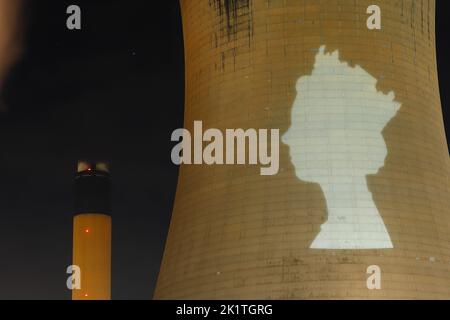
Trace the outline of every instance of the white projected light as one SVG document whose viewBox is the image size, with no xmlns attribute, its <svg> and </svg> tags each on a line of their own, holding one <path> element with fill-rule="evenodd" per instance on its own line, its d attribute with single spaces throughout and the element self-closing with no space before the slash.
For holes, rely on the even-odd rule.
<svg viewBox="0 0 450 320">
<path fill-rule="evenodd" d="M 376 89 L 377 80 L 359 66 L 351 67 L 346 63 L 340 61 L 338 51 L 326 55 L 323 45 L 316 56 L 314 68 L 311 75 L 302 77 L 297 81 L 297 96 L 292 109 L 291 127 L 283 137 L 283 141 L 290 147 L 291 160 L 295 168 L 297 177 L 302 180 L 317 183 L 321 186 L 327 202 L 328 220 L 321 226 L 321 230 L 312 243 L 310 249 L 380 249 L 393 248 L 389 234 L 374 202 L 365 176 L 377 173 L 383 165 L 388 152 L 382 133 L 383 130 L 402 105 L 394 101 L 395 97 L 393 91 L 386 95 Z"/>
</svg>

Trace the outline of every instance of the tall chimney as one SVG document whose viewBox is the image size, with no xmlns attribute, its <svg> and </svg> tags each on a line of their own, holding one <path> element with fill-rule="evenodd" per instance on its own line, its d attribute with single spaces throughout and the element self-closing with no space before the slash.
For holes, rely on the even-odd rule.
<svg viewBox="0 0 450 320">
<path fill-rule="evenodd" d="M 111 294 L 111 181 L 108 163 L 101 162 L 95 162 L 79 161 L 75 181 L 75 213 L 73 229 L 73 265 L 78 266 L 81 272 L 81 288 L 72 290 L 72 300 L 110 300 Z"/>
</svg>

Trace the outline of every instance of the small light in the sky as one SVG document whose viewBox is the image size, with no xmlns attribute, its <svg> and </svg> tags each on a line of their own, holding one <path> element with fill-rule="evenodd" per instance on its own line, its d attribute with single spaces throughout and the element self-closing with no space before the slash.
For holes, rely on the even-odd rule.
<svg viewBox="0 0 450 320">
<path fill-rule="evenodd" d="M 88 229 L 87 227 L 85 230 L 85 233 L 89 233 L 90 231 L 89 227 Z"/>
</svg>

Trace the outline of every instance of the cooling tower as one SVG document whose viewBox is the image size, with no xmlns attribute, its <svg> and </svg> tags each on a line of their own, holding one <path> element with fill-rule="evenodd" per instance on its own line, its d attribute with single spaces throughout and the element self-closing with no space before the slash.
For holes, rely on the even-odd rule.
<svg viewBox="0 0 450 320">
<path fill-rule="evenodd" d="M 181 165 L 174 208 L 154 299 L 450 299 L 450 165 L 439 94 L 435 42 L 435 0 L 328 1 L 284 0 L 181 0 L 185 45 L 186 79 L 185 128 L 192 130 L 194 120 L 202 120 L 204 128 L 280 129 L 280 169 L 277 175 L 262 176 L 257 165 Z M 367 8 L 376 3 L 381 11 L 381 29 L 368 28 L 367 19 L 375 12 Z M 372 286 L 371 276 L 378 277 L 379 285 Z"/>
<path fill-rule="evenodd" d="M 78 165 L 78 171 L 75 182 L 75 210 L 76 214 L 74 218 L 73 233 L 73 265 L 78 266 L 80 270 L 80 284 L 81 288 L 72 289 L 72 300 L 109 300 L 111 297 L 111 228 L 112 220 L 110 215 L 111 211 L 110 204 L 110 193 L 111 185 L 108 165 L 101 162 L 90 162 L 80 161 Z"/>
</svg>

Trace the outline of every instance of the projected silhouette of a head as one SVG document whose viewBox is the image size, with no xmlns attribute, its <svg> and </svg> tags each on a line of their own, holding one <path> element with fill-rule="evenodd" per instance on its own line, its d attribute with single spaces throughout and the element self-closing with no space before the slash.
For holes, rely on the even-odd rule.
<svg viewBox="0 0 450 320">
<path fill-rule="evenodd" d="M 319 49 L 311 76 L 302 76 L 297 83 L 297 96 L 292 107 L 291 126 L 283 137 L 283 142 L 290 147 L 291 160 L 299 179 L 320 184 L 327 202 L 328 219 L 310 246 L 314 249 L 380 249 L 393 247 L 389 234 L 374 202 L 367 185 L 366 176 L 377 173 L 384 164 L 388 152 L 382 131 L 400 108 L 400 104 L 394 101 L 394 93 L 385 94 L 376 90 L 377 80 L 359 66 L 352 67 L 340 61 L 338 51 L 327 54 L 324 46 Z"/>
</svg>

